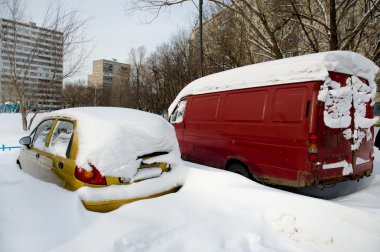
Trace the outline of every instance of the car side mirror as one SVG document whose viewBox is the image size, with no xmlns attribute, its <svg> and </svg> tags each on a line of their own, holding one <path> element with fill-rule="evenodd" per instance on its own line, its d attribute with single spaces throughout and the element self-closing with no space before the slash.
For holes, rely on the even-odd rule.
<svg viewBox="0 0 380 252">
<path fill-rule="evenodd" d="M 27 136 L 22 138 L 19 140 L 19 142 L 22 146 L 23 145 L 27 146 L 28 148 L 32 145 L 31 144 L 32 141 L 30 136 Z"/>
</svg>

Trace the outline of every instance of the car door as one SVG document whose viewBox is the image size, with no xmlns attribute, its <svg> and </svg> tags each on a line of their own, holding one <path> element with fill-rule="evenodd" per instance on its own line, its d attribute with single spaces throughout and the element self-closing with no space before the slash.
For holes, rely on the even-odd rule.
<svg viewBox="0 0 380 252">
<path fill-rule="evenodd" d="M 45 147 L 45 143 L 52 127 L 54 123 L 55 119 L 49 119 L 40 123 L 38 127 L 35 129 L 31 135 L 32 142 L 30 147 L 23 147 L 21 151 L 19 161 L 23 171 L 27 173 L 36 178 L 40 179 L 40 158 L 43 151 Z"/>
<path fill-rule="evenodd" d="M 68 174 L 74 177 L 74 171 L 73 167 L 75 167 L 75 161 L 70 159 L 70 153 L 74 130 L 74 124 L 72 121 L 59 119 L 55 125 L 50 138 L 49 139 L 48 146 L 45 151 L 45 155 L 41 155 L 40 162 L 40 176 L 42 180 L 62 186 L 64 185 L 64 180 L 69 179 L 66 175 Z"/>
</svg>

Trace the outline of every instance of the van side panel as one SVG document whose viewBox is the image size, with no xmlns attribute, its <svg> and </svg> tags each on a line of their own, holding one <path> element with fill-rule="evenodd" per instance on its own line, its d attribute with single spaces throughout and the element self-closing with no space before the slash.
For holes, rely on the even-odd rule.
<svg viewBox="0 0 380 252">
<path fill-rule="evenodd" d="M 301 186 L 312 183 L 314 179 L 313 173 L 313 167 L 308 160 L 307 148 L 309 135 L 312 128 L 311 123 L 316 121 L 312 111 L 316 111 L 315 106 L 315 86 L 320 86 L 320 81 L 294 84 L 236 90 L 203 95 L 189 96 L 185 116 L 184 145 L 183 157 L 187 160 L 220 168 L 227 168 L 226 165 L 229 160 L 236 159 L 246 164 L 255 178 L 264 182 L 296 186 Z"/>
<path fill-rule="evenodd" d="M 306 108 L 313 91 L 311 85 L 294 84 L 288 85 L 235 91 L 227 94 L 227 98 L 224 103 L 222 115 L 222 135 L 228 136 L 232 145 L 233 155 L 240 159 L 244 160 L 255 178 L 264 182 L 279 184 L 298 185 L 298 180 L 302 173 L 306 171 L 308 166 L 307 143 L 310 131 L 310 116 L 306 117 Z M 228 96 L 242 97 L 247 96 L 256 101 L 255 108 L 244 106 L 236 106 L 234 111 L 246 111 L 243 113 L 236 112 L 235 120 L 230 120 L 227 112 L 231 109 L 231 105 L 228 101 Z M 260 115 L 265 115 L 261 119 Z"/>
<path fill-rule="evenodd" d="M 183 151 L 182 155 L 184 159 L 198 163 L 204 164 L 215 167 L 220 167 L 223 160 L 222 150 L 217 147 L 225 145 L 220 137 L 219 129 L 221 125 L 217 123 L 217 113 L 221 97 L 220 94 L 211 94 L 203 95 L 189 97 L 185 117 L 185 126 L 183 140 Z"/>
</svg>

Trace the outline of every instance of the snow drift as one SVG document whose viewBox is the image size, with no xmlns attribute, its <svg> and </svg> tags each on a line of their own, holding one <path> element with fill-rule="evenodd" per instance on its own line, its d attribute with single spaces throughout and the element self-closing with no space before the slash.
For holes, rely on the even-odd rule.
<svg viewBox="0 0 380 252">
<path fill-rule="evenodd" d="M 87 107 L 85 108 L 74 108 L 61 110 L 50 113 L 46 116 L 56 116 L 69 117 L 77 120 L 77 132 L 79 141 L 78 146 L 78 154 L 76 158 L 77 165 L 84 168 L 88 167 L 89 163 L 94 164 L 103 175 L 128 178 L 132 179 L 140 165 L 142 160 L 138 157 L 156 152 L 167 152 L 168 154 L 150 159 L 144 160 L 144 163 L 163 162 L 174 164 L 180 162 L 180 153 L 174 129 L 168 122 L 161 117 L 150 113 L 125 108 L 95 107 L 93 108 Z"/>
<path fill-rule="evenodd" d="M 220 170 L 185 162 L 179 168 L 186 172 L 185 183 L 182 189 L 176 193 L 153 199 L 141 201 L 126 205 L 110 213 L 102 214 L 86 211 L 81 203 L 77 194 L 54 185 L 37 180 L 18 169 L 16 162 L 18 151 L 0 152 L 0 251 L 14 252 L 23 251 L 35 252 L 46 251 L 153 251 L 209 251 L 323 251 L 330 252 L 359 251 L 378 252 L 380 242 L 380 162 L 380 153 L 376 148 L 374 172 L 372 176 L 359 182 L 351 181 L 342 183 L 334 188 L 349 195 L 330 200 L 317 199 L 275 189 L 258 184 L 239 175 Z M 16 145 L 18 140 L 24 133 L 20 130 L 22 118 L 18 115 L 8 116 L 0 116 L 0 139 L 7 145 Z M 322 192 L 327 193 L 331 188 L 327 188 Z"/>
</svg>

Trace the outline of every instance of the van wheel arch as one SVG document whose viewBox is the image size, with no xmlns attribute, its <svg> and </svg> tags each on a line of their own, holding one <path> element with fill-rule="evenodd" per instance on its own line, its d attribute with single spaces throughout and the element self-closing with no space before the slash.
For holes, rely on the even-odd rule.
<svg viewBox="0 0 380 252">
<path fill-rule="evenodd" d="M 245 177 L 252 179 L 253 177 L 247 165 L 243 162 L 237 159 L 229 159 L 225 166 L 226 170 L 227 170 L 231 172 L 237 173 Z"/>
</svg>

